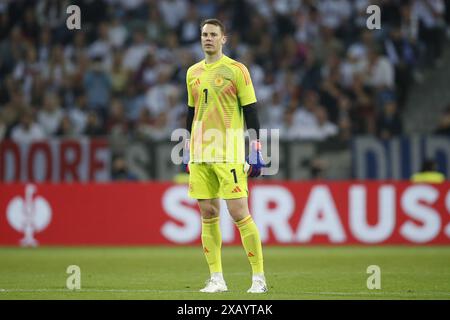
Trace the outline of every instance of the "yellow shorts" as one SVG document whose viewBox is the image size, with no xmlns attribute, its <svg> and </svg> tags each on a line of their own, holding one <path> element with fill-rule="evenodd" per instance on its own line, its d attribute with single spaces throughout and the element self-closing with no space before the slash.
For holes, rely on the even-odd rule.
<svg viewBox="0 0 450 320">
<path fill-rule="evenodd" d="M 248 197 L 247 175 L 244 171 L 244 164 L 240 163 L 190 163 L 189 166 L 190 173 L 189 180 L 189 197 L 197 199 L 213 199 L 217 198 L 228 199 L 235 199 L 244 197 Z"/>
</svg>

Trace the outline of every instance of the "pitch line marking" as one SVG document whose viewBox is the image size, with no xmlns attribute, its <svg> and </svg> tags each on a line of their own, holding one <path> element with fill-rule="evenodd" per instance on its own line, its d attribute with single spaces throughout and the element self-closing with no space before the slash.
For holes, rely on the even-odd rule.
<svg viewBox="0 0 450 320">
<path fill-rule="evenodd" d="M 80 293 L 107 293 L 105 292 L 114 293 L 200 293 L 198 290 L 168 290 L 146 289 L 81 289 L 77 290 L 61 289 L 6 289 L 0 288 L 0 294 L 3 293 L 71 293 L 75 292 Z M 435 291 L 419 292 L 288 292 L 280 292 L 273 290 L 270 292 L 285 295 L 314 295 L 347 296 L 393 296 L 416 297 L 437 295 L 442 296 L 450 296 L 450 292 Z M 232 293 L 243 293 L 239 291 L 230 291 L 221 294 Z"/>
<path fill-rule="evenodd" d="M 104 292 L 119 293 L 188 293 L 199 292 L 192 290 L 167 290 L 145 289 L 77 289 L 73 290 L 65 289 L 0 289 L 0 293 L 11 293 L 15 292 L 17 293 L 24 292 L 28 293 L 39 292 L 49 293 L 54 292 L 65 292 L 69 293 L 74 292 L 96 292 L 100 293 Z"/>
</svg>

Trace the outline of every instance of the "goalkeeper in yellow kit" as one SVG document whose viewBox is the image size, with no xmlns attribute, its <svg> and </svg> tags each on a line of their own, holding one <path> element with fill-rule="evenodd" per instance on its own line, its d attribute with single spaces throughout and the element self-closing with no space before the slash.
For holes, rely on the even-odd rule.
<svg viewBox="0 0 450 320">
<path fill-rule="evenodd" d="M 216 19 L 208 19 L 201 23 L 201 43 L 205 58 L 188 69 L 186 79 L 188 98 L 188 106 L 187 129 L 191 134 L 183 154 L 183 162 L 189 175 L 189 196 L 198 200 L 202 221 L 202 232 L 201 237 L 203 249 L 210 271 L 210 277 L 205 287 L 199 291 L 210 293 L 228 291 L 222 272 L 221 251 L 222 242 L 219 222 L 220 198 L 225 199 L 228 210 L 240 232 L 242 243 L 252 268 L 252 284 L 247 293 L 263 293 L 268 291 L 264 275 L 262 247 L 258 229 L 249 213 L 248 200 L 247 176 L 258 177 L 264 164 L 260 150 L 261 146 L 258 140 L 259 124 L 255 106 L 256 98 L 250 75 L 246 67 L 242 64 L 224 55 L 221 49 L 226 41 L 224 24 Z M 244 119 L 248 129 L 253 129 L 256 134 L 255 140 L 250 141 L 250 155 L 245 159 Z"/>
</svg>

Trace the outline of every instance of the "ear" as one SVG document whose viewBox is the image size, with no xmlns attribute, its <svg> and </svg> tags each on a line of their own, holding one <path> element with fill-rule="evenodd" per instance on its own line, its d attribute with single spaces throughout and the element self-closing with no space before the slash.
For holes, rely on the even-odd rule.
<svg viewBox="0 0 450 320">
<path fill-rule="evenodd" d="M 226 45 L 225 44 L 227 41 L 227 36 L 223 36 L 222 41 L 222 45 Z"/>
</svg>

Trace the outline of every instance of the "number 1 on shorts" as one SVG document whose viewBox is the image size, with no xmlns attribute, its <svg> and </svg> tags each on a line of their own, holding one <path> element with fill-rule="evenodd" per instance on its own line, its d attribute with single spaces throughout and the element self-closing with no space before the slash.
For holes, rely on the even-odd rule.
<svg viewBox="0 0 450 320">
<path fill-rule="evenodd" d="M 233 175 L 235 184 L 236 183 L 238 183 L 236 173 L 236 169 L 232 169 L 230 171 Z"/>
</svg>

